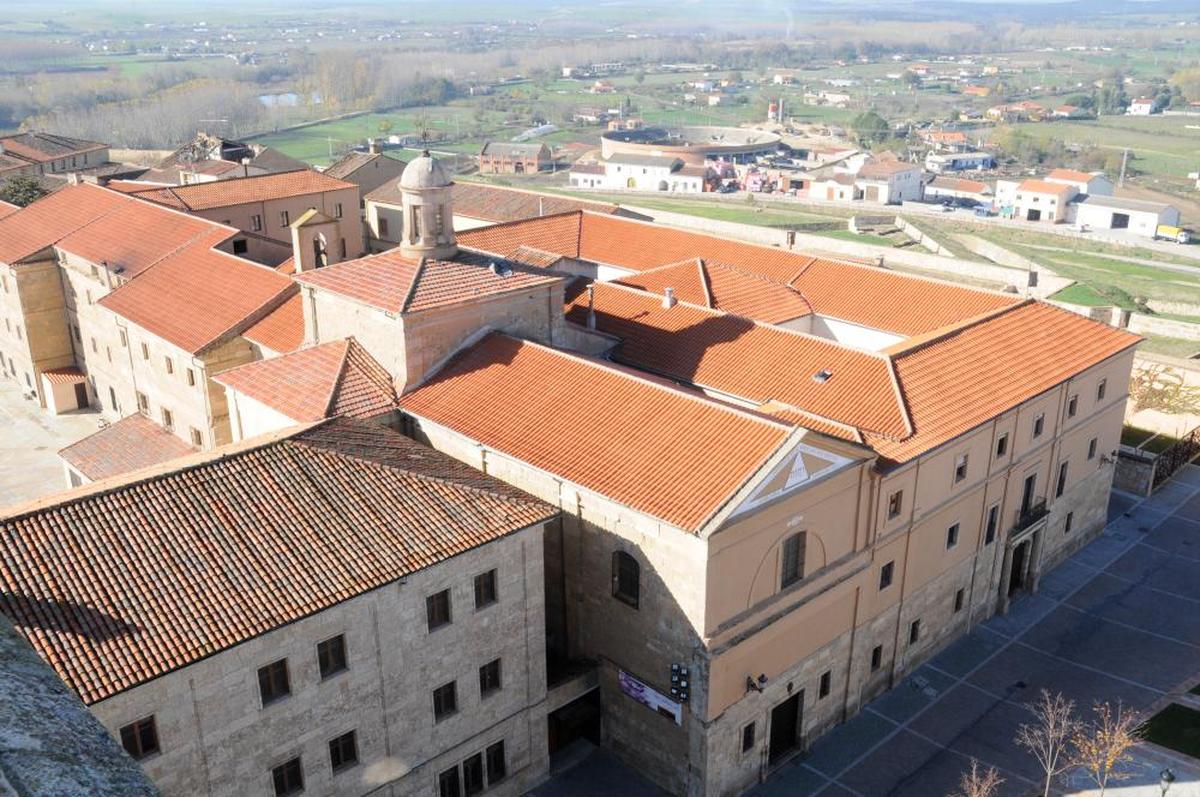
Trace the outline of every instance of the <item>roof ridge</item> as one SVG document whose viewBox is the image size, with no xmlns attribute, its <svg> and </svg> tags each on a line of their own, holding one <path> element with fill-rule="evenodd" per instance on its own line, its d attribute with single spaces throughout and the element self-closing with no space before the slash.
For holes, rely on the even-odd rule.
<svg viewBox="0 0 1200 797">
<path fill-rule="evenodd" d="M 1026 298 L 1019 301 L 988 310 L 975 316 L 947 325 L 924 334 L 904 339 L 882 350 L 890 359 L 906 356 L 1007 313 L 1036 302 L 1033 298 Z"/>
<path fill-rule="evenodd" d="M 771 405 L 778 405 L 782 410 L 805 416 L 814 420 L 847 430 L 853 434 L 853 442 L 865 444 L 861 429 L 854 425 L 828 417 L 800 407 L 792 403 L 776 399 L 772 399 L 759 405 L 759 411 L 771 415 L 775 414 L 773 410 L 763 409 Z M 810 431 L 822 432 L 810 429 Z"/>
<path fill-rule="evenodd" d="M 194 353 L 199 354 L 240 328 L 245 329 L 261 320 L 268 313 L 273 310 L 289 298 L 292 292 L 299 290 L 297 286 L 289 280 L 289 285 L 283 288 L 263 303 L 237 321 L 232 325 L 198 347 Z M 252 262 L 234 258 L 253 267 L 257 267 Z M 227 254 L 216 250 L 212 250 L 220 254 Z M 281 295 L 284 299 L 280 300 Z"/>
<path fill-rule="evenodd" d="M 706 305 L 710 308 L 714 308 L 714 299 L 711 286 L 711 281 L 708 276 L 706 264 L 702 258 L 696 256 L 695 264 L 698 274 L 698 278 L 706 300 Z"/>
<path fill-rule="evenodd" d="M 408 310 L 415 295 L 419 283 L 425 272 L 427 263 L 426 257 L 422 256 L 417 263 L 404 295 L 399 306 L 399 314 L 403 315 Z"/>
<path fill-rule="evenodd" d="M 348 337 L 335 342 L 342 344 L 343 348 L 338 366 L 327 397 L 323 405 L 323 415 L 328 417 L 333 406 L 336 397 L 345 375 L 349 360 L 350 349 L 353 341 L 353 337 Z"/>
</svg>

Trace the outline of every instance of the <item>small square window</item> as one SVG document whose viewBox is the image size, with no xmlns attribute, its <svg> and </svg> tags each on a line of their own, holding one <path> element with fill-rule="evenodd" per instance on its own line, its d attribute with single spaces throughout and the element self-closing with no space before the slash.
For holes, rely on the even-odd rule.
<svg viewBox="0 0 1200 797">
<path fill-rule="evenodd" d="M 831 688 L 831 671 L 827 670 L 819 678 L 818 699 L 826 698 L 830 694 Z"/>
<path fill-rule="evenodd" d="M 495 603 L 497 599 L 496 570 L 492 569 L 475 577 L 474 582 L 475 606 L 477 610 Z"/>
<path fill-rule="evenodd" d="M 957 613 L 963 609 L 965 598 L 965 590 L 961 588 L 956 591 L 954 601 L 954 612 Z"/>
<path fill-rule="evenodd" d="M 876 645 L 872 651 L 870 665 L 870 669 L 873 673 L 880 669 L 882 662 L 882 645 Z"/>
<path fill-rule="evenodd" d="M 921 623 L 920 619 L 911 621 L 908 639 L 910 645 L 917 643 L 920 638 L 920 627 Z"/>
<path fill-rule="evenodd" d="M 486 757 L 487 777 L 489 785 L 497 784 L 506 777 L 506 764 L 505 747 L 503 741 L 499 741 L 489 746 L 486 750 Z"/>
<path fill-rule="evenodd" d="M 501 664 L 500 659 L 495 659 L 479 668 L 479 678 L 480 694 L 482 698 L 490 695 L 501 689 Z"/>
<path fill-rule="evenodd" d="M 303 776 L 300 757 L 296 757 L 273 769 L 272 773 L 275 797 L 281 797 L 301 793 L 304 789 Z"/>
<path fill-rule="evenodd" d="M 897 517 L 901 514 L 903 505 L 903 490 L 898 490 L 890 495 L 888 501 L 888 519 L 893 519 Z"/>
<path fill-rule="evenodd" d="M 1067 404 L 1067 418 L 1073 418 L 1077 414 L 1078 404 L 1078 395 L 1073 395 L 1069 397 Z"/>
<path fill-rule="evenodd" d="M 1097 401 L 1101 401 L 1105 399 L 1107 383 L 1106 379 L 1101 379 L 1097 386 L 1096 397 Z"/>
<path fill-rule="evenodd" d="M 968 466 L 968 455 L 963 454 L 958 456 L 955 463 L 954 482 L 957 483 L 966 479 Z"/>
<path fill-rule="evenodd" d="M 124 726 L 120 730 L 120 736 L 123 747 L 134 760 L 139 760 L 160 751 L 154 715 Z"/>
<path fill-rule="evenodd" d="M 999 458 L 1004 457 L 1007 453 L 1009 435 L 1007 432 L 1000 435 L 997 440 L 996 447 L 996 457 Z"/>
<path fill-rule="evenodd" d="M 946 548 L 949 549 L 956 547 L 958 540 L 960 528 L 960 523 L 954 523 L 947 529 L 946 540 Z"/>
<path fill-rule="evenodd" d="M 350 731 L 328 742 L 331 770 L 336 773 L 355 765 L 358 761 L 356 735 L 354 731 Z"/>
<path fill-rule="evenodd" d="M 1097 438 L 1093 438 L 1089 441 L 1087 455 L 1087 459 L 1091 460 L 1095 458 L 1097 452 L 1098 440 Z"/>
<path fill-rule="evenodd" d="M 427 618 L 428 630 L 432 631 L 451 623 L 452 619 L 451 612 L 451 599 L 449 590 L 446 589 L 427 597 Z"/>
<path fill-rule="evenodd" d="M 1034 418 L 1033 433 L 1033 437 L 1037 438 L 1041 436 L 1044 430 L 1044 414 L 1039 414 Z"/>
<path fill-rule="evenodd" d="M 452 681 L 433 690 L 434 716 L 436 722 L 441 720 L 457 711 L 456 682 Z"/>
<path fill-rule="evenodd" d="M 232 252 L 236 255 L 242 255 L 248 252 L 248 242 L 244 239 L 235 239 L 232 243 Z"/>
<path fill-rule="evenodd" d="M 741 738 L 741 752 L 744 753 L 750 752 L 755 746 L 756 727 L 756 722 L 751 722 L 742 727 Z"/>
<path fill-rule="evenodd" d="M 891 585 L 893 581 L 894 565 L 894 561 L 890 561 L 881 567 L 879 579 L 879 590 L 882 591 Z"/>
<path fill-rule="evenodd" d="M 347 669 L 347 659 L 344 635 L 339 635 L 318 643 L 317 650 L 320 676 L 323 680 Z"/>
<path fill-rule="evenodd" d="M 290 685 L 286 659 L 281 659 L 258 669 L 258 677 L 261 699 L 263 707 L 290 695 Z"/>
</svg>

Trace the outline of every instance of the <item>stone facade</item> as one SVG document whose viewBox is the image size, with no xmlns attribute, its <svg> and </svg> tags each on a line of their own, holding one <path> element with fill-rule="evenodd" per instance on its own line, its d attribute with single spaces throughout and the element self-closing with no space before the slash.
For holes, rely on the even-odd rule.
<svg viewBox="0 0 1200 797">
<path fill-rule="evenodd" d="M 437 792 L 438 775 L 502 740 L 508 773 L 486 793 L 504 796 L 521 794 L 547 773 L 542 526 L 519 531 L 135 687 L 89 707 L 115 736 L 125 724 L 153 715 L 162 751 L 140 762 L 165 797 L 202 792 L 216 796 L 272 793 L 272 768 L 300 756 L 306 795 L 426 795 Z M 286 658 L 291 695 L 262 706 L 257 677 L 259 667 Z M 338 635 L 345 635 L 348 669 L 321 679 L 316 645 Z M 332 773 L 328 741 L 354 730 L 359 763 Z M 452 623 L 432 631 L 427 628 L 426 597 L 447 588 L 451 591 Z M 473 577 L 494 568 L 497 574 L 497 602 L 476 610 Z M 435 722 L 433 688 L 456 681 L 457 712 Z M 499 658 L 502 684 L 497 691 L 481 697 L 478 667 Z"/>
</svg>

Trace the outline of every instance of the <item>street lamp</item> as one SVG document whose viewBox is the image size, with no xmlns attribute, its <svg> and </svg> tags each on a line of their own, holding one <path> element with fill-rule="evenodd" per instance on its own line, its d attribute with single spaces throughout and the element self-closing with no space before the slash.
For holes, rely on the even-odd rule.
<svg viewBox="0 0 1200 797">
<path fill-rule="evenodd" d="M 1160 785 L 1162 797 L 1166 797 L 1172 783 L 1175 783 L 1176 777 L 1170 768 L 1165 768 L 1160 775 Z"/>
</svg>

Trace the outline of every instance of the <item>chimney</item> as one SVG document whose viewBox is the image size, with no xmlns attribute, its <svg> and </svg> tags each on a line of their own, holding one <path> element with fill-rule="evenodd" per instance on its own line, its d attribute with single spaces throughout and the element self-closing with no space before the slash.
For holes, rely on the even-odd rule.
<svg viewBox="0 0 1200 797">
<path fill-rule="evenodd" d="M 678 303 L 675 295 L 675 291 L 673 287 L 665 287 L 662 304 L 663 309 L 669 309 L 673 307 Z"/>
<path fill-rule="evenodd" d="M 243 177 L 248 177 L 248 167 L 250 163 L 250 157 L 242 157 L 241 162 L 243 169 Z"/>
<path fill-rule="evenodd" d="M 588 305 L 588 312 L 586 322 L 587 329 L 596 330 L 596 317 L 594 309 L 594 284 L 587 285 Z"/>
<path fill-rule="evenodd" d="M 371 154 L 381 154 L 383 150 L 382 141 L 378 139 L 370 138 L 372 139 L 368 139 L 368 152 Z"/>
<path fill-rule="evenodd" d="M 544 201 L 542 197 L 538 197 L 538 216 L 540 217 L 545 215 L 544 208 Z"/>
</svg>

